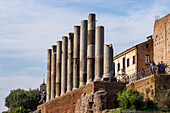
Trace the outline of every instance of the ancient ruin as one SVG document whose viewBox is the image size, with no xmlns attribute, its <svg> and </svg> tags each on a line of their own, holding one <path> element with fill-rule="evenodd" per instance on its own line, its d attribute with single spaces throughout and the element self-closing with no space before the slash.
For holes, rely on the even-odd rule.
<svg viewBox="0 0 170 113">
<path fill-rule="evenodd" d="M 44 113 L 50 112 L 51 113 L 102 113 L 102 111 L 107 111 L 107 109 L 113 109 L 117 107 L 117 93 L 123 90 L 124 86 L 128 89 L 132 88 L 131 82 L 133 82 L 133 87 L 137 90 L 146 94 L 147 98 L 153 99 L 158 87 L 165 87 L 170 88 L 169 84 L 170 76 L 159 74 L 153 82 L 152 80 L 157 71 L 153 74 L 149 68 L 149 60 L 154 60 L 157 62 L 159 61 L 157 57 L 169 64 L 168 50 L 169 44 L 168 40 L 169 36 L 167 31 L 168 27 L 167 20 L 165 19 L 169 19 L 170 15 L 168 15 L 162 19 L 156 21 L 155 30 L 153 36 L 149 36 L 148 40 L 142 43 L 136 45 L 117 55 L 113 58 L 113 53 L 114 53 L 112 44 L 104 44 L 104 26 L 96 26 L 96 14 L 89 14 L 88 20 L 82 20 L 79 27 L 79 25 L 74 26 L 74 33 L 68 33 L 68 37 L 63 35 L 62 41 L 57 41 L 57 45 L 53 45 L 51 49 L 47 49 L 47 75 L 46 102 L 43 104 L 37 107 L 37 111 Z M 165 29 L 165 40 L 159 43 L 157 38 L 162 36 L 163 34 L 159 36 L 159 33 L 157 29 L 161 29 L 161 22 L 163 21 Z M 164 50 L 165 50 L 163 54 L 154 54 L 156 50 L 159 46 L 163 46 Z M 144 78 L 139 72 L 142 68 L 146 69 Z M 151 88 L 151 92 L 146 92 L 147 88 Z M 113 82 L 116 81 L 115 74 L 119 82 Z M 164 41 L 167 43 L 164 45 Z M 167 75 L 169 72 L 167 70 Z"/>
<path fill-rule="evenodd" d="M 69 33 L 68 36 L 63 36 L 62 39 L 62 43 L 61 41 L 57 41 L 57 45 L 53 45 L 52 48 L 47 50 L 47 95 L 48 95 L 46 100 L 48 101 L 54 98 L 76 89 L 89 83 L 95 81 L 99 81 L 103 80 L 107 81 L 112 79 L 114 77 L 113 68 L 113 50 L 112 46 L 106 45 L 104 45 L 104 27 L 102 26 L 97 26 L 95 29 L 95 22 L 96 22 L 95 18 L 95 14 L 89 14 L 88 20 L 82 20 L 80 26 L 74 26 L 74 33 Z"/>
</svg>

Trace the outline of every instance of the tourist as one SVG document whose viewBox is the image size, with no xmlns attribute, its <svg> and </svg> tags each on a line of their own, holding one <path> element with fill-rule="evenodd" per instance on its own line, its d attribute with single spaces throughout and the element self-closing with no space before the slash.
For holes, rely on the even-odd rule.
<svg viewBox="0 0 170 113">
<path fill-rule="evenodd" d="M 151 74 L 155 74 L 155 67 L 154 69 L 155 63 L 151 61 L 150 60 L 150 64 Z"/>
<path fill-rule="evenodd" d="M 160 73 L 163 74 L 164 70 L 164 66 L 163 61 L 161 61 L 160 68 Z"/>
<path fill-rule="evenodd" d="M 158 62 L 157 69 L 158 69 L 157 73 L 160 74 L 161 73 L 160 66 L 161 68 L 160 62 Z"/>
<path fill-rule="evenodd" d="M 140 72 L 140 77 L 143 78 L 145 77 L 145 70 L 144 72 L 143 67 Z"/>
<path fill-rule="evenodd" d="M 164 62 L 163 65 L 164 65 L 163 70 L 163 74 L 166 74 L 166 71 L 165 70 L 167 66 Z"/>
</svg>

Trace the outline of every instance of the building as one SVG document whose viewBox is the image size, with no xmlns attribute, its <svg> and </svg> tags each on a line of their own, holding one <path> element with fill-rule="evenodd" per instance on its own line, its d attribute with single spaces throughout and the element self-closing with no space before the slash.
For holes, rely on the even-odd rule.
<svg viewBox="0 0 170 113">
<path fill-rule="evenodd" d="M 142 68 L 145 69 L 149 68 L 150 66 L 149 64 L 150 60 L 153 61 L 153 41 L 152 36 L 147 37 L 148 40 L 142 43 L 136 45 L 115 56 L 114 58 L 115 70 L 115 76 L 118 80 L 122 78 L 122 74 L 123 76 L 127 76 L 128 75 L 129 77 L 135 73 L 140 72 L 140 71 Z"/>
<path fill-rule="evenodd" d="M 40 103 L 44 103 L 46 100 L 45 101 L 46 97 L 45 99 L 46 92 L 46 88 L 45 79 L 43 79 L 43 82 L 40 86 L 40 94 L 41 96 Z"/>
<path fill-rule="evenodd" d="M 155 21 L 154 28 L 153 38 L 154 48 L 154 59 L 155 63 L 157 63 L 163 61 L 165 64 L 170 65 L 170 14 L 169 14 L 164 17 L 160 19 Z"/>
</svg>

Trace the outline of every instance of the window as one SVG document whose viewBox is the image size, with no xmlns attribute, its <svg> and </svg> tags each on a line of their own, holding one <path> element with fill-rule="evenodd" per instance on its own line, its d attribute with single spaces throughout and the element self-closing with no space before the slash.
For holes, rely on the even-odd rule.
<svg viewBox="0 0 170 113">
<path fill-rule="evenodd" d="M 145 63 L 147 63 L 147 65 L 150 61 L 150 55 L 145 55 Z"/>
<path fill-rule="evenodd" d="M 129 67 L 129 57 L 127 60 L 127 67 Z"/>
<path fill-rule="evenodd" d="M 123 59 L 123 69 L 125 69 L 125 56 Z"/>
<path fill-rule="evenodd" d="M 149 48 L 149 44 L 146 44 L 146 48 L 148 49 Z"/>
<path fill-rule="evenodd" d="M 133 56 L 133 64 L 135 64 L 135 56 Z"/>
<path fill-rule="evenodd" d="M 120 71 L 120 63 L 118 63 L 117 66 L 117 68 L 118 66 L 117 71 Z"/>
</svg>

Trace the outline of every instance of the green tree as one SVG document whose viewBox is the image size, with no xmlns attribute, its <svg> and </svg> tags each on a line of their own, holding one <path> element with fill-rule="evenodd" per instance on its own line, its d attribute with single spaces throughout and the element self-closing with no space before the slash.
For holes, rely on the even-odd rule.
<svg viewBox="0 0 170 113">
<path fill-rule="evenodd" d="M 20 107 L 24 109 L 31 109 L 32 111 L 36 110 L 36 109 L 39 104 L 40 97 L 40 93 L 38 89 L 34 89 L 32 90 L 26 91 L 22 89 L 17 89 L 15 90 L 11 90 L 9 95 L 5 98 L 5 106 L 11 109 L 11 108 Z"/>
<path fill-rule="evenodd" d="M 138 110 L 142 108 L 143 104 L 144 94 L 139 92 L 136 90 L 132 89 L 128 90 L 124 89 L 123 92 L 120 92 L 116 95 L 118 95 L 117 101 L 118 99 L 119 105 L 120 107 L 124 109 L 134 109 Z"/>
<path fill-rule="evenodd" d="M 38 89 L 34 89 L 27 92 L 27 103 L 28 101 L 27 105 L 29 105 L 26 107 L 32 110 L 36 110 L 38 105 L 41 104 L 39 102 L 41 98 L 40 93 Z"/>
</svg>

